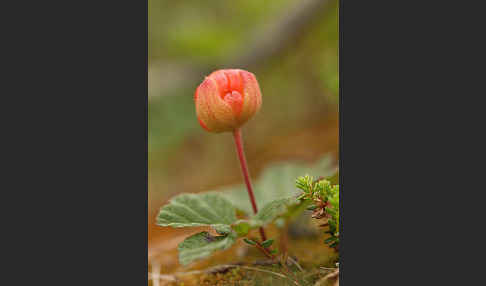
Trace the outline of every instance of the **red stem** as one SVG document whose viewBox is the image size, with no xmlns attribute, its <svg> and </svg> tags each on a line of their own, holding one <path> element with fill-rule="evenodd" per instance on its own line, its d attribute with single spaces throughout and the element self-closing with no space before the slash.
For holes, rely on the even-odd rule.
<svg viewBox="0 0 486 286">
<path fill-rule="evenodd" d="M 233 133 L 236 147 L 241 167 L 247 189 L 249 195 L 253 210 L 255 215 L 258 211 L 258 210 L 253 191 L 249 174 L 248 168 L 244 151 L 241 133 L 241 129 L 235 129 Z M 260 227 L 259 231 L 263 242 L 266 240 L 266 236 L 263 227 Z"/>
</svg>

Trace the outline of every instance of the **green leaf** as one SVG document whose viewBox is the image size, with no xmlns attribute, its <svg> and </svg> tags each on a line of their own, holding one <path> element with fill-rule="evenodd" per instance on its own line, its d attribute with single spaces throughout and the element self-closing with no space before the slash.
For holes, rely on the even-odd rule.
<svg viewBox="0 0 486 286">
<path fill-rule="evenodd" d="M 220 194 L 214 193 L 207 193 L 203 194 L 184 194 L 177 196 L 170 200 L 168 204 L 162 207 L 157 218 L 157 224 L 161 226 L 180 227 L 211 226 L 220 234 L 230 233 L 231 229 L 230 225 L 236 221 L 236 210 L 232 204 Z"/>
<path fill-rule="evenodd" d="M 238 221 L 233 225 L 232 226 L 233 230 L 239 235 L 237 236 L 243 236 L 247 235 L 250 229 L 252 228 L 249 222 L 241 220 L 239 221 Z"/>
<path fill-rule="evenodd" d="M 267 248 L 273 244 L 274 240 L 272 239 L 268 239 L 261 243 L 261 245 L 265 248 Z"/>
<path fill-rule="evenodd" d="M 253 246 L 256 245 L 256 242 L 252 240 L 245 238 L 243 238 L 243 241 L 248 244 Z"/>
<path fill-rule="evenodd" d="M 263 226 L 267 224 L 272 222 L 280 216 L 286 213 L 292 205 L 298 202 L 295 198 L 287 198 L 273 201 L 264 206 L 257 214 L 245 220 L 239 220 L 234 223 L 232 227 L 238 234 L 243 235 L 247 235 L 241 230 L 248 229 L 252 229 Z"/>
<path fill-rule="evenodd" d="M 326 245 L 327 244 L 329 244 L 329 243 L 334 241 L 338 238 L 333 236 L 332 236 L 328 238 L 325 240 Z"/>
<path fill-rule="evenodd" d="M 285 199 L 281 199 L 273 201 L 265 205 L 255 216 L 251 218 L 251 220 L 260 221 L 263 225 L 271 222 L 279 216 L 287 212 L 289 206 L 298 202 L 295 198 L 287 198 Z"/>
<path fill-rule="evenodd" d="M 179 256 L 179 262 L 183 265 L 187 265 L 195 260 L 204 258 L 210 256 L 214 251 L 226 249 L 233 245 L 236 240 L 236 234 L 232 233 L 228 235 L 220 236 L 213 236 L 206 232 L 201 232 L 187 238 L 178 246 Z"/>
</svg>

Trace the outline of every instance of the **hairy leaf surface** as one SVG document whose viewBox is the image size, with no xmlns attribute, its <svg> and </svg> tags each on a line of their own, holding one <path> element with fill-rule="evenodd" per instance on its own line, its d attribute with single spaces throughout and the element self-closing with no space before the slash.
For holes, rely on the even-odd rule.
<svg viewBox="0 0 486 286">
<path fill-rule="evenodd" d="M 166 205 L 161 208 L 157 218 L 157 224 L 161 226 L 182 227 L 207 226 L 212 226 L 219 233 L 228 233 L 230 229 L 229 225 L 236 221 L 236 210 L 233 205 L 229 201 L 219 194 L 215 193 L 206 193 L 204 194 L 183 194 L 175 197 Z"/>
</svg>

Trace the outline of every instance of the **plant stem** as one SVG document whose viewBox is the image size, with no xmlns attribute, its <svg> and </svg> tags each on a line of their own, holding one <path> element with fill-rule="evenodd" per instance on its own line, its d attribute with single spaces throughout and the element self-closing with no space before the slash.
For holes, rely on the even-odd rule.
<svg viewBox="0 0 486 286">
<path fill-rule="evenodd" d="M 250 179 L 248 168 L 244 151 L 241 133 L 241 129 L 239 128 L 233 131 L 233 134 L 238 156 L 240 162 L 241 168 L 245 182 L 252 206 L 255 215 L 258 211 L 258 210 L 253 191 L 252 185 Z M 260 227 L 259 230 L 262 241 L 266 241 L 266 236 L 263 227 Z"/>
</svg>

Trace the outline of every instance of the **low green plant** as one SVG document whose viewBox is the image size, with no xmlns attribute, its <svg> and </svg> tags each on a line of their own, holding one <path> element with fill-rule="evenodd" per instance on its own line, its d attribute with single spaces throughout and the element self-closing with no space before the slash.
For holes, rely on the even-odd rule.
<svg viewBox="0 0 486 286">
<path fill-rule="evenodd" d="M 283 219 L 288 219 L 295 216 L 299 213 L 296 209 L 301 209 L 297 197 L 301 194 L 292 182 L 302 173 L 320 174 L 331 176 L 336 173 L 332 160 L 329 156 L 325 156 L 312 166 L 308 166 L 292 163 L 280 163 L 268 167 L 256 182 L 254 190 L 256 200 L 263 206 L 255 215 L 247 198 L 246 185 L 238 185 L 205 193 L 191 194 L 181 194 L 171 199 L 166 205 L 161 208 L 156 220 L 159 226 L 179 228 L 206 226 L 213 228 L 216 236 L 204 231 L 186 238 L 178 247 L 180 263 L 184 265 L 209 256 L 215 251 L 229 248 L 240 238 L 245 238 L 253 242 L 261 244 L 266 248 L 270 247 L 270 239 L 259 241 L 247 237 L 249 231 Z M 269 250 L 269 254 L 275 254 L 275 250 Z M 240 213 L 240 220 L 236 215 Z"/>
<path fill-rule="evenodd" d="M 331 235 L 324 242 L 337 250 L 339 249 L 339 185 L 332 185 L 330 181 L 320 178 L 314 181 L 313 177 L 307 175 L 298 178 L 296 181 L 296 185 L 302 192 L 298 199 L 303 202 L 310 202 L 311 204 L 308 209 L 313 211 L 312 217 L 316 219 L 325 219 L 325 222 L 320 226 L 330 228 L 325 232 Z"/>
<path fill-rule="evenodd" d="M 207 257 L 217 250 L 223 250 L 228 248 L 235 243 L 238 238 L 245 237 L 251 229 L 260 228 L 270 223 L 283 214 L 286 213 L 289 206 L 298 202 L 295 198 L 286 198 L 273 201 L 267 204 L 255 214 L 244 219 L 238 219 L 236 215 L 237 210 L 229 200 L 219 193 L 203 193 L 199 194 L 182 194 L 175 197 L 166 205 L 162 207 L 157 218 L 157 224 L 161 226 L 180 227 L 186 227 L 209 226 L 213 228 L 217 235 L 212 235 L 207 232 L 200 232 L 185 239 L 178 247 L 180 263 L 185 265 L 195 260 Z M 271 240 L 266 240 L 259 243 L 266 249 L 271 245 Z"/>
</svg>

